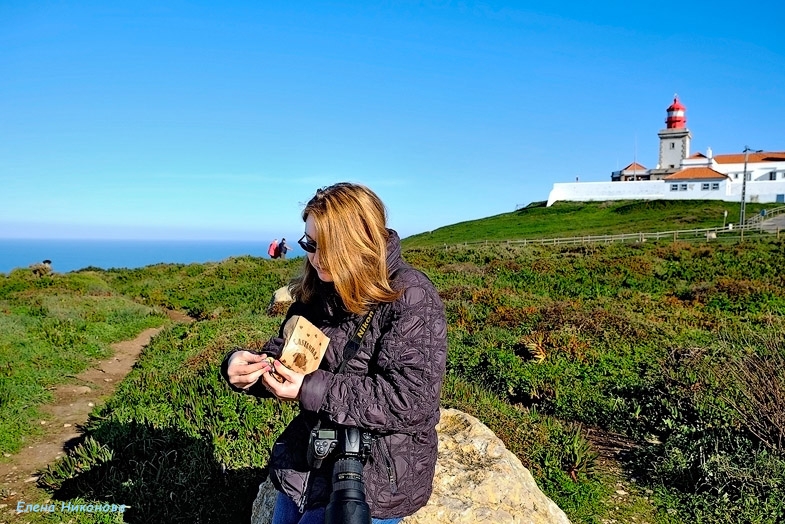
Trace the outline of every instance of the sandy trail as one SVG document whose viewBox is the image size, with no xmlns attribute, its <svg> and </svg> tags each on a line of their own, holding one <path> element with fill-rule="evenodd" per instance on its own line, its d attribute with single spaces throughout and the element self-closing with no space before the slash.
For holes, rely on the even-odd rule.
<svg viewBox="0 0 785 524">
<path fill-rule="evenodd" d="M 40 498 L 40 490 L 35 486 L 39 473 L 58 458 L 63 455 L 82 438 L 80 427 L 88 420 L 89 413 L 113 394 L 117 386 L 130 371 L 142 351 L 163 328 L 148 328 L 133 339 L 112 344 L 113 356 L 96 364 L 78 375 L 72 384 L 58 386 L 52 391 L 54 402 L 39 407 L 44 416 L 40 422 L 44 430 L 44 435 L 35 439 L 16 454 L 6 457 L 8 461 L 0 463 L 0 524 L 10 516 L 15 517 L 15 508 L 19 500 L 32 500 Z M 180 322 L 192 322 L 191 318 L 179 312 L 169 311 L 170 319 Z"/>
</svg>

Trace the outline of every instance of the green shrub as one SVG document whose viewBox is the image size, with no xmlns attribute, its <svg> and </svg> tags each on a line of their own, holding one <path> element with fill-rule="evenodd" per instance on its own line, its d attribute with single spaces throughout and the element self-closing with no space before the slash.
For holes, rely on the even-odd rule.
<svg viewBox="0 0 785 524">
<path fill-rule="evenodd" d="M 406 257 L 434 280 L 449 317 L 447 375 L 442 397 L 443 406 L 460 408 L 485 422 L 533 473 L 540 487 L 566 511 L 573 522 L 631 521 L 631 516 L 660 523 L 778 522 L 783 520 L 782 377 L 785 330 L 785 241 L 755 240 L 740 244 L 649 242 L 632 245 L 500 246 L 407 250 Z M 87 430 L 96 444 L 80 453 L 94 458 L 88 471 L 65 464 L 45 481 L 59 494 L 94 500 L 150 499 L 128 518 L 154 520 L 175 519 L 168 509 L 155 509 L 168 497 L 191 509 L 186 519 L 211 521 L 223 510 L 242 520 L 264 470 L 271 442 L 293 413 L 291 407 L 229 393 L 216 372 L 222 353 L 234 345 L 257 347 L 274 333 L 280 320 L 263 314 L 271 294 L 297 271 L 300 260 L 274 264 L 248 256 L 217 264 L 152 266 L 144 269 L 96 272 L 114 291 L 149 305 L 180 307 L 202 320 L 195 325 L 171 327 L 157 336 L 117 395 L 91 421 Z M 57 279 L 36 279 L 16 272 L 0 282 L 0 304 L 11 315 L 0 318 L 7 341 L 0 354 L 32 332 L 40 333 L 34 344 L 90 339 L 95 329 L 125 315 L 106 308 L 84 317 L 59 310 L 55 296 L 64 292 Z M 620 460 L 625 475 L 609 472 L 587 440 L 588 431 L 618 433 L 634 444 Z M 634 478 L 650 498 L 618 499 L 615 484 L 624 475 Z M 90 300 L 110 298 L 86 277 L 73 286 L 96 290 Z M 18 391 L 0 383 L 0 398 L 15 398 Z M 564 212 L 580 215 L 580 206 L 565 206 Z M 647 211 L 680 213 L 678 206 Z M 533 208 L 524 212 L 532 217 L 546 208 Z M 226 489 L 226 483 L 240 486 L 236 494 Z"/>
</svg>

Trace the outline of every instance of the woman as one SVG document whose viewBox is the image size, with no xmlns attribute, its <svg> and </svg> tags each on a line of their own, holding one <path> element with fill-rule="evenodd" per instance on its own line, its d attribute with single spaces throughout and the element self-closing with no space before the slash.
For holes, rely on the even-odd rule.
<svg viewBox="0 0 785 524">
<path fill-rule="evenodd" d="M 271 480 L 279 492 L 273 516 L 273 524 L 321 523 L 332 489 L 332 464 L 326 461 L 318 470 L 308 466 L 307 457 L 311 429 L 354 427 L 373 436 L 363 475 L 367 500 L 374 523 L 396 523 L 425 505 L 430 497 L 437 453 L 436 425 L 439 418 L 439 400 L 446 362 L 446 324 L 444 307 L 431 281 L 401 259 L 399 235 L 386 227 L 386 209 L 377 195 L 364 186 L 341 182 L 318 191 L 304 208 L 305 234 L 298 242 L 307 254 L 302 273 L 289 287 L 295 300 L 283 321 L 294 315 L 304 316 L 331 338 L 320 368 L 307 376 L 291 371 L 275 359 L 271 366 L 266 357 L 280 354 L 283 338 L 270 339 L 259 355 L 244 350 L 228 354 L 222 367 L 225 377 L 234 389 L 255 394 L 271 393 L 280 400 L 299 401 L 300 412 L 273 445 L 270 462 Z M 353 356 L 349 341 L 355 337 L 364 321 L 369 323 Z M 274 371 L 286 380 L 280 384 L 269 372 Z"/>
</svg>

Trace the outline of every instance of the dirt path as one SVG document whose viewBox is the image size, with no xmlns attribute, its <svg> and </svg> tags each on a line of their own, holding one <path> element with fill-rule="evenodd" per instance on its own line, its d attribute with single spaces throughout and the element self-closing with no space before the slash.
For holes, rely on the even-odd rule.
<svg viewBox="0 0 785 524">
<path fill-rule="evenodd" d="M 0 516 L 0 523 L 8 510 L 13 511 L 19 500 L 33 500 L 39 472 L 65 453 L 79 441 L 82 435 L 80 427 L 87 421 L 89 413 L 113 394 L 117 386 L 130 371 L 143 349 L 163 328 L 151 328 L 143 331 L 134 339 L 112 344 L 113 356 L 97 363 L 77 376 L 75 383 L 56 387 L 53 391 L 54 402 L 39 407 L 45 417 L 40 421 L 45 433 L 18 453 L 9 457 L 10 461 L 0 463 Z M 192 322 L 191 318 L 178 312 L 170 311 L 169 318 L 178 322 Z"/>
<path fill-rule="evenodd" d="M 785 214 L 782 214 L 769 219 L 764 220 L 761 224 L 761 229 L 770 233 L 775 233 L 779 235 L 781 231 L 785 231 Z"/>
</svg>

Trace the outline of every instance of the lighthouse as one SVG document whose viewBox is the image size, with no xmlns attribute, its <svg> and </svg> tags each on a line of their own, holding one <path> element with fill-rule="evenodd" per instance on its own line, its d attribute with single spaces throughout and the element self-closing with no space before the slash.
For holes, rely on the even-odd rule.
<svg viewBox="0 0 785 524">
<path fill-rule="evenodd" d="M 678 96 L 674 95 L 673 103 L 667 109 L 666 128 L 659 131 L 658 135 L 660 139 L 659 160 L 656 171 L 663 173 L 671 173 L 680 169 L 682 160 L 689 157 L 691 133 L 686 127 L 686 107 L 679 101 Z"/>
<path fill-rule="evenodd" d="M 686 127 L 686 107 L 678 101 L 678 96 L 675 94 L 673 103 L 667 108 L 667 116 L 666 121 L 667 129 L 681 129 Z"/>
</svg>

